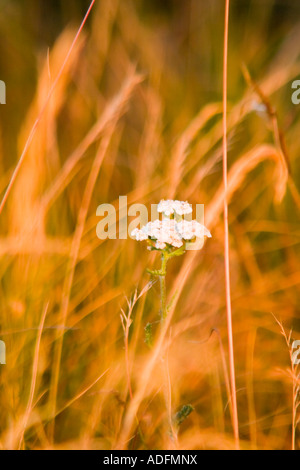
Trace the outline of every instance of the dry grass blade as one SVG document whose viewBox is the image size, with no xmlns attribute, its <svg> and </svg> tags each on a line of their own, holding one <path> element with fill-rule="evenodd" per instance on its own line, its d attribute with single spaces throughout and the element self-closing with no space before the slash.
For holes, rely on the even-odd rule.
<svg viewBox="0 0 300 470">
<path fill-rule="evenodd" d="M 69 306 L 70 296 L 80 245 L 88 210 L 93 191 L 97 180 L 101 165 L 110 143 L 116 125 L 124 110 L 124 106 L 131 95 L 136 85 L 141 82 L 141 77 L 132 71 L 126 80 L 120 93 L 118 101 L 119 106 L 110 125 L 106 131 L 101 142 L 90 172 L 83 196 L 82 203 L 79 211 L 77 224 L 71 247 L 69 262 L 67 267 L 67 271 L 62 294 L 61 317 L 61 323 L 64 327 L 66 323 Z M 60 366 L 63 342 L 63 335 L 60 335 L 57 340 L 54 363 L 53 375 L 50 393 L 50 397 L 51 415 L 56 416 L 56 401 L 58 386 Z M 53 425 L 50 434 L 53 437 L 54 430 Z"/>
<path fill-rule="evenodd" d="M 87 12 L 77 32 L 69 50 L 59 71 L 50 89 L 46 99 L 40 112 L 35 122 L 34 123 L 27 140 L 11 179 L 3 197 L 0 204 L 0 214 L 1 214 L 7 199 L 19 172 L 31 143 L 49 102 L 56 88 L 58 82 L 72 53 L 72 52 L 88 17 L 95 2 L 95 0 L 92 0 Z"/>
<path fill-rule="evenodd" d="M 228 201 L 227 197 L 228 193 L 227 162 L 227 99 L 228 77 L 228 44 L 229 22 L 229 16 L 230 0 L 225 0 L 225 16 L 224 39 L 223 68 L 223 187 L 224 185 L 223 202 L 224 232 L 224 254 L 225 276 L 226 305 L 227 317 L 227 328 L 229 351 L 229 361 L 230 377 L 231 391 L 232 415 L 234 434 L 237 449 L 239 449 L 239 428 L 237 402 L 236 391 L 235 366 L 233 339 L 232 310 L 231 303 L 230 265 L 229 242 L 228 211 Z"/>
<path fill-rule="evenodd" d="M 289 352 L 290 358 L 290 364 L 291 366 L 290 371 L 290 375 L 292 382 L 292 398 L 293 402 L 292 407 L 292 443 L 291 448 L 294 452 L 296 449 L 296 433 L 297 427 L 299 423 L 300 418 L 298 409 L 300 404 L 300 399 L 299 390 L 300 392 L 299 383 L 299 376 L 300 374 L 299 365 L 294 362 L 293 356 L 292 333 L 291 329 L 288 335 L 285 329 L 281 321 L 280 321 L 272 314 L 274 318 L 280 329 L 280 331 L 286 343 Z"/>
</svg>

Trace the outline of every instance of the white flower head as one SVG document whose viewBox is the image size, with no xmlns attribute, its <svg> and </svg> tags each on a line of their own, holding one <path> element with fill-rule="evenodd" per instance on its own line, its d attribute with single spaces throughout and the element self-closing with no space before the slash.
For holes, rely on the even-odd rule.
<svg viewBox="0 0 300 470">
<path fill-rule="evenodd" d="M 169 216 L 173 214 L 176 214 L 181 216 L 183 215 L 192 213 L 192 209 L 191 205 L 187 202 L 176 200 L 172 200 L 168 199 L 170 200 L 161 200 L 159 204 L 158 205 L 157 209 L 159 213 L 163 213 L 165 216 Z"/>
<path fill-rule="evenodd" d="M 136 228 L 131 232 L 131 236 L 137 240 L 138 241 L 142 241 L 148 239 L 148 238 L 147 234 L 137 228 Z"/>
<path fill-rule="evenodd" d="M 158 219 L 153 222 L 149 222 L 140 229 L 134 229 L 131 234 L 132 237 L 139 241 L 148 240 L 153 247 L 158 250 L 163 250 L 168 247 L 180 248 L 187 242 L 197 239 L 203 239 L 205 236 L 210 238 L 212 236 L 206 227 L 195 220 L 189 221 L 182 219 L 179 221 L 175 218 L 164 218 L 162 221 Z M 192 210 L 190 203 L 180 201 L 162 200 L 158 206 L 158 212 L 161 212 L 165 215 L 169 215 L 173 214 L 178 215 L 190 214 Z"/>
<path fill-rule="evenodd" d="M 166 247 L 166 243 L 165 243 L 161 241 L 157 240 L 155 244 L 155 248 L 158 249 L 162 249 L 162 250 Z"/>
<path fill-rule="evenodd" d="M 206 227 L 195 220 L 190 221 L 182 220 L 176 224 L 176 229 L 181 237 L 185 240 L 191 240 L 195 238 L 204 238 L 204 236 L 211 238 L 211 234 L 210 232 Z"/>
<path fill-rule="evenodd" d="M 136 228 L 131 232 L 131 236 L 137 240 L 140 241 L 148 239 L 155 242 L 154 246 L 158 249 L 164 249 L 167 244 L 178 248 L 183 245 L 182 238 L 176 229 L 176 223 L 174 219 L 165 219 L 161 221 L 158 219 L 153 222 L 149 222 L 144 226 L 140 230 Z"/>
<path fill-rule="evenodd" d="M 157 210 L 162 213 L 166 217 L 161 220 L 158 219 L 153 222 L 149 222 L 140 229 L 136 228 L 130 233 L 132 237 L 139 241 L 148 240 L 152 247 L 156 248 L 158 250 L 163 250 L 168 247 L 180 248 L 187 242 L 194 241 L 197 239 L 202 239 L 205 237 L 211 238 L 211 233 L 206 227 L 195 220 L 190 221 L 182 219 L 183 215 L 192 213 L 192 207 L 188 202 L 180 201 L 174 201 L 170 199 L 166 200 L 162 199 L 158 205 Z M 169 218 L 169 216 L 174 214 L 175 218 Z"/>
</svg>

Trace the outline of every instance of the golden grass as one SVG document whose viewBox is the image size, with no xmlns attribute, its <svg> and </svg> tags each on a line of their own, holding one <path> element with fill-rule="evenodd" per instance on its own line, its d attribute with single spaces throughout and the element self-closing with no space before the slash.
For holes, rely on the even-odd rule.
<svg viewBox="0 0 300 470">
<path fill-rule="evenodd" d="M 7 365 L 1 367 L 0 447 L 4 449 L 235 449 L 232 425 L 225 296 L 222 155 L 222 45 L 216 31 L 223 31 L 224 2 L 214 2 L 211 11 L 204 2 L 191 2 L 192 19 L 181 18 L 185 41 L 177 37 L 178 16 L 157 16 L 152 12 L 144 13 L 134 2 L 96 1 L 87 26 L 75 45 L 45 109 L 3 206 L 0 242 L 1 307 L 0 338 L 7 343 Z M 300 25 L 294 18 L 290 33 L 271 31 L 267 42 L 265 36 L 274 4 L 266 5 L 255 26 L 244 17 L 247 41 L 236 24 L 235 3 L 229 28 L 228 121 L 228 160 L 227 193 L 233 328 L 240 441 L 241 449 L 299 449 L 297 395 L 299 384 L 281 333 L 293 328 L 293 337 L 299 338 L 299 168 L 299 109 L 290 103 L 290 85 L 299 70 L 298 48 Z M 99 240 L 96 235 L 97 205 L 111 202 L 117 209 L 117 224 L 123 216 L 118 206 L 119 194 L 128 196 L 128 204 L 143 203 L 148 207 L 162 198 L 177 198 L 205 204 L 205 222 L 214 237 L 202 249 L 169 262 L 167 280 L 168 298 L 173 303 L 161 330 L 156 323 L 159 319 L 159 284 L 151 283 L 145 269 L 159 266 L 157 256 L 133 240 Z M 38 68 L 36 90 L 18 133 L 18 156 L 0 153 L 2 173 L 0 186 L 3 196 L 32 129 L 71 46 L 77 29 L 66 27 Z M 170 440 L 168 420 L 189 403 L 195 410 L 178 426 L 174 423 L 174 440 Z M 167 357 L 168 408 L 164 399 L 164 379 L 158 359 Z M 145 343 L 145 325 L 153 322 L 154 345 L 151 351 Z M 264 104 L 267 112 L 260 116 L 253 102 Z M 281 321 L 281 331 L 272 314 Z"/>
</svg>

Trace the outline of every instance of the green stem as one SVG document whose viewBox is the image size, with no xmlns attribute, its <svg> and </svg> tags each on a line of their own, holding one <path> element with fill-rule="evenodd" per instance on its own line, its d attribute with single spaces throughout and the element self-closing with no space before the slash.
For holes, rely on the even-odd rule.
<svg viewBox="0 0 300 470">
<path fill-rule="evenodd" d="M 160 323 L 162 329 L 163 323 L 167 316 L 166 276 L 166 267 L 169 256 L 167 252 L 163 251 L 161 255 L 161 268 L 159 272 L 160 288 L 161 305 L 160 316 Z M 166 358 L 164 352 L 160 358 L 162 367 L 163 377 L 163 391 L 168 420 L 169 434 L 170 432 L 172 436 L 172 426 L 170 404 L 170 394 L 168 376 L 168 370 Z"/>
<path fill-rule="evenodd" d="M 159 278 L 160 278 L 160 285 L 161 305 L 161 322 L 162 324 L 167 315 L 166 298 L 166 267 L 168 258 L 166 253 L 162 252 L 161 261 L 162 261 L 161 266 Z"/>
<path fill-rule="evenodd" d="M 161 308 L 161 312 L 160 310 L 161 318 L 161 322 L 162 324 L 167 315 L 168 309 L 166 301 L 166 268 L 168 260 L 174 257 L 180 256 L 185 253 L 184 246 L 183 246 L 176 250 L 168 252 L 167 250 L 162 251 L 161 256 L 161 266 L 160 270 L 153 270 L 147 269 L 147 272 L 152 275 L 159 277 L 160 281 L 160 286 Z"/>
<path fill-rule="evenodd" d="M 160 297 L 161 301 L 160 318 L 160 324 L 162 328 L 165 320 L 168 312 L 167 300 L 166 287 L 166 269 L 168 260 L 177 256 L 181 256 L 185 252 L 184 245 L 181 247 L 171 252 L 170 249 L 166 249 L 161 252 L 161 266 L 160 270 L 147 270 L 150 274 L 159 277 L 160 283 Z M 167 361 L 164 353 L 160 357 L 161 361 L 164 380 L 164 395 L 166 407 L 168 418 L 169 434 L 172 441 L 176 440 L 176 433 L 174 432 L 172 420 L 171 399 L 171 392 L 169 382 L 169 375 Z"/>
</svg>

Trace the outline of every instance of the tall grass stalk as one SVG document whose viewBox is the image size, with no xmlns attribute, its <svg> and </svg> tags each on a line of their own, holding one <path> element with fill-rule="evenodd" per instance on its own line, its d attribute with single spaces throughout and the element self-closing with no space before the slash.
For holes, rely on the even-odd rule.
<svg viewBox="0 0 300 470">
<path fill-rule="evenodd" d="M 228 339 L 229 347 L 230 376 L 231 388 L 231 393 L 234 435 L 237 449 L 239 446 L 239 431 L 238 416 L 236 392 L 235 367 L 233 338 L 232 317 L 231 301 L 230 282 L 230 266 L 229 243 L 228 213 L 227 190 L 228 186 L 227 177 L 227 152 L 228 148 L 227 139 L 227 109 L 228 55 L 228 41 L 229 19 L 229 12 L 230 0 L 225 0 L 225 16 L 224 39 L 223 68 L 223 174 L 224 196 L 224 245 L 225 267 L 226 306 L 227 314 Z"/>
</svg>

